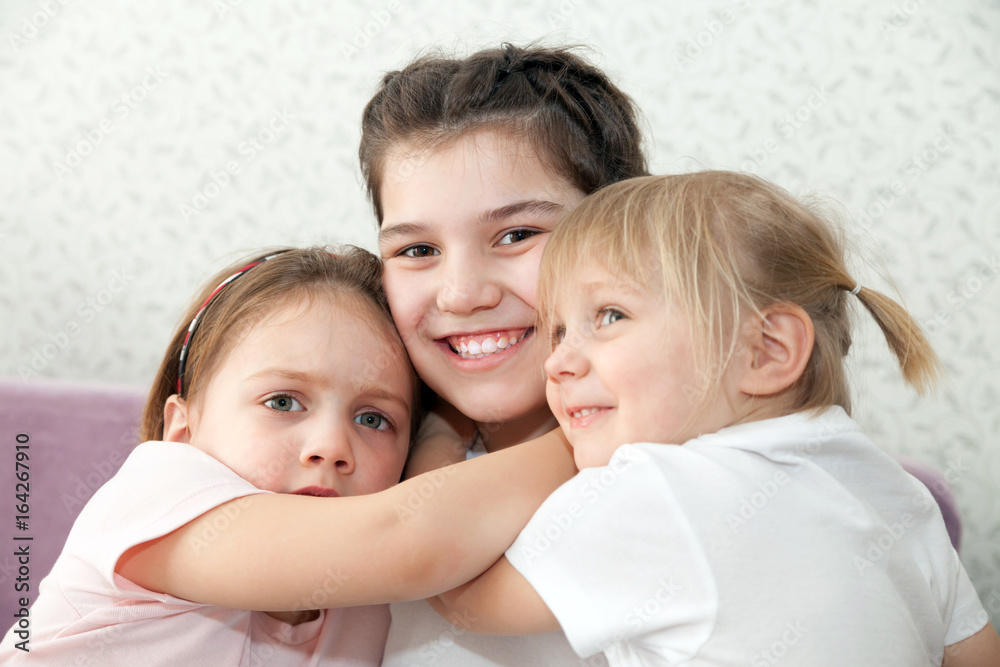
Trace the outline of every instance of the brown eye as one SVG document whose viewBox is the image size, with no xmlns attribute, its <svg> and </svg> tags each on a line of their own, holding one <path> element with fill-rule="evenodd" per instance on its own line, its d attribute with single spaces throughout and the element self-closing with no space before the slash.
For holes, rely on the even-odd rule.
<svg viewBox="0 0 1000 667">
<path fill-rule="evenodd" d="M 497 245 L 509 245 L 523 241 L 539 233 L 537 231 L 529 229 L 515 229 L 503 235 Z"/>
<path fill-rule="evenodd" d="M 422 258 L 440 254 L 438 250 L 430 246 L 417 244 L 419 245 L 413 245 L 403 249 L 398 254 L 402 256 L 414 258 Z"/>
</svg>

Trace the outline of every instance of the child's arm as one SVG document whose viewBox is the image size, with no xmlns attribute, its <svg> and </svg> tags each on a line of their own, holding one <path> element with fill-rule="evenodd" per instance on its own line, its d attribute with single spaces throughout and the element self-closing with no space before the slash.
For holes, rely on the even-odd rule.
<svg viewBox="0 0 1000 667">
<path fill-rule="evenodd" d="M 479 634 L 510 635 L 534 634 L 558 630 L 560 626 L 552 612 L 528 581 L 510 564 L 506 557 L 502 557 L 491 568 L 469 583 L 427 600 L 438 613 L 455 626 Z"/>
<path fill-rule="evenodd" d="M 416 438 L 416 442 L 409 454 L 403 477 L 407 479 L 423 473 L 466 460 L 466 454 L 475 436 L 475 423 L 451 405 L 439 399 L 433 410 L 424 418 Z"/>
<path fill-rule="evenodd" d="M 1000 637 L 992 625 L 988 621 L 986 626 L 975 634 L 963 640 L 945 647 L 943 667 L 980 667 L 988 665 L 1000 665 Z"/>
<path fill-rule="evenodd" d="M 377 494 L 329 499 L 279 494 L 259 494 L 233 501 L 213 509 L 164 537 L 133 547 L 120 558 L 115 571 L 142 587 L 196 602 L 251 610 L 274 611 L 314 608 L 321 593 L 324 607 L 350 606 L 423 598 L 457 587 L 488 568 L 510 544 L 548 494 L 575 473 L 572 456 L 559 430 L 526 444 L 414 478 Z"/>
</svg>

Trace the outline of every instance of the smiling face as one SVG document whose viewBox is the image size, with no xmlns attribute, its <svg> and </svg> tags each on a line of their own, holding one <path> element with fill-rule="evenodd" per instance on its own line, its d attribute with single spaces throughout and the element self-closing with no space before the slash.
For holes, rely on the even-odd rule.
<svg viewBox="0 0 1000 667">
<path fill-rule="evenodd" d="M 385 213 L 378 244 L 385 264 L 384 283 L 393 316 L 417 372 L 432 389 L 478 423 L 518 425 L 520 438 L 555 427 L 545 402 L 542 364 L 549 347 L 544 337 L 536 335 L 536 297 L 539 262 L 547 237 L 565 213 L 583 198 L 583 193 L 546 169 L 526 143 L 481 130 L 438 149 L 417 154 L 398 153 L 387 161 L 381 194 Z M 497 426 L 490 430 L 495 444 L 502 440 Z"/>
<path fill-rule="evenodd" d="M 559 341 L 546 363 L 548 403 L 573 447 L 577 467 L 605 466 L 620 445 L 640 442 L 680 444 L 697 435 L 715 431 L 734 422 L 737 417 L 722 392 L 710 401 L 704 413 L 699 411 L 701 396 L 715 379 L 697 370 L 688 322 L 680 308 L 629 279 L 616 278 L 596 262 L 584 260 L 576 271 L 562 280 L 552 325 L 553 342 Z M 721 391 L 731 393 L 735 378 L 728 369 L 722 379 Z"/>
<path fill-rule="evenodd" d="M 256 325 L 233 347 L 189 410 L 190 443 L 209 454 L 258 487 L 275 492 L 330 496 L 360 495 L 383 490 L 399 481 L 408 450 L 413 381 L 403 349 L 359 296 L 345 295 L 297 300 Z"/>
</svg>

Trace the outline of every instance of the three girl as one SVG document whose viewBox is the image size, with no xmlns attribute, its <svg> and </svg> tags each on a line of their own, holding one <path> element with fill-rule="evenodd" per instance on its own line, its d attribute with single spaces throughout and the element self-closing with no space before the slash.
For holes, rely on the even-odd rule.
<svg viewBox="0 0 1000 667">
<path fill-rule="evenodd" d="M 471 630 L 504 634 L 548 631 L 561 626 L 581 657 L 604 651 L 612 665 L 800 664 L 817 665 L 1000 665 L 1000 642 L 950 542 L 940 512 L 926 488 L 873 445 L 849 416 L 850 400 L 843 361 L 850 345 L 849 301 L 857 299 L 881 328 L 907 382 L 923 391 L 935 380 L 939 363 L 913 318 L 889 297 L 858 285 L 846 270 L 841 242 L 825 221 L 783 191 L 753 177 L 722 171 L 640 179 L 610 186 L 586 200 L 552 234 L 541 265 L 541 309 L 553 352 L 545 363 L 549 404 L 572 445 L 580 473 L 549 498 L 502 560 L 476 580 L 433 601 L 443 614 L 473 619 Z"/>
<path fill-rule="evenodd" d="M 387 607 L 352 606 L 425 597 L 463 583 L 496 560 L 544 497 L 574 471 L 564 443 L 554 438 L 396 486 L 408 451 L 415 408 L 415 380 L 380 287 L 381 262 L 363 249 L 347 248 L 278 251 L 246 260 L 219 273 L 193 301 L 170 344 L 144 410 L 142 443 L 83 509 L 30 611 L 31 639 L 21 651 L 13 627 L 0 646 L 0 661 L 30 660 L 30 664 L 79 665 L 379 665 L 389 620 Z M 495 508 L 511 522 L 493 516 L 486 526 L 478 518 L 486 508 Z"/>
</svg>

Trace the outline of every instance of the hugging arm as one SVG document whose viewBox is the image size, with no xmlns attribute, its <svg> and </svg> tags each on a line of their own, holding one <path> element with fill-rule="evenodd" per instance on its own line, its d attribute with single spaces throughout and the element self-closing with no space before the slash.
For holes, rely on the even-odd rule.
<svg viewBox="0 0 1000 667">
<path fill-rule="evenodd" d="M 950 645 L 945 648 L 943 667 L 981 667 L 987 665 L 1000 665 L 1000 637 L 991 623 L 987 622 L 985 626 L 975 634 L 963 640 Z"/>
<path fill-rule="evenodd" d="M 221 505 L 163 537 L 131 548 L 119 559 L 115 572 L 145 588 L 195 602 L 243 609 L 277 611 L 315 608 L 309 601 L 318 590 L 326 591 L 325 606 L 351 606 L 424 598 L 452 589 L 488 569 L 511 543 L 549 493 L 575 474 L 572 456 L 560 430 L 526 444 L 419 476 L 377 494 L 338 498 L 322 498 L 277 494 L 254 495 Z M 229 524 L 219 532 L 212 528 L 213 520 Z M 218 533 L 210 543 L 203 536 Z"/>
<path fill-rule="evenodd" d="M 475 579 L 462 586 L 427 600 L 438 613 L 455 626 L 474 633 L 500 635 L 523 635 L 555 631 L 560 628 L 558 621 L 536 591 L 505 557 L 501 557 L 491 568 Z"/>
</svg>

